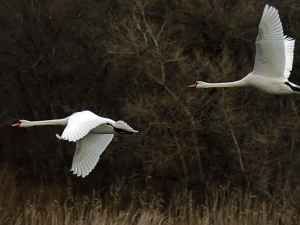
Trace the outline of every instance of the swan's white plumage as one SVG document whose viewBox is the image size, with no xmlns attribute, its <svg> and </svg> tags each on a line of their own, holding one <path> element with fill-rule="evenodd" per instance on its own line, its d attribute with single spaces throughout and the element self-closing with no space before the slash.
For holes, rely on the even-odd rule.
<svg viewBox="0 0 300 225">
<path fill-rule="evenodd" d="M 75 142 L 79 140 L 85 136 L 94 128 L 102 124 L 109 122 L 115 122 L 107 118 L 100 117 L 93 113 L 89 111 L 81 111 L 83 112 L 79 112 L 72 114 L 69 118 L 68 123 L 60 138 L 61 139 Z"/>
<path fill-rule="evenodd" d="M 282 25 L 279 17 L 278 10 L 273 7 L 266 5 L 264 9 L 262 17 L 259 26 L 259 30 L 256 42 L 256 50 L 255 63 L 253 73 L 260 75 L 267 76 L 272 76 L 276 78 L 284 78 L 285 66 L 285 49 L 283 33 Z"/>
<path fill-rule="evenodd" d="M 267 5 L 264 8 L 260 22 L 256 42 L 256 50 L 254 67 L 253 71 L 243 78 L 243 79 L 232 82 L 209 83 L 201 81 L 198 81 L 187 87 L 196 88 L 243 87 L 254 87 L 270 94 L 300 94 L 300 87 L 294 84 L 288 80 L 293 64 L 295 40 L 284 35 L 282 26 L 277 9 L 271 6 Z"/>
<path fill-rule="evenodd" d="M 114 123 L 114 127 L 120 129 L 136 133 L 137 131 L 132 128 L 125 122 L 121 120 L 118 121 Z"/>
<path fill-rule="evenodd" d="M 101 155 L 113 138 L 114 134 L 88 134 L 83 138 L 76 142 L 76 151 L 74 155 L 73 160 L 71 171 L 73 171 L 73 174 L 77 174 L 77 176 L 81 176 L 84 177 L 86 176 L 93 170 L 97 163 Z"/>
<path fill-rule="evenodd" d="M 49 125 L 59 125 L 66 126 L 61 137 L 56 133 L 56 137 L 60 139 L 76 142 L 76 151 L 73 160 L 71 171 L 78 176 L 86 177 L 91 172 L 97 163 L 102 153 L 111 141 L 115 132 L 122 133 L 133 133 L 138 132 L 130 127 L 128 124 L 123 121 L 118 121 L 116 122 L 108 118 L 101 117 L 89 111 L 84 111 L 75 113 L 68 117 L 63 119 L 36 121 L 21 120 L 17 123 L 13 124 L 13 126 L 25 127 Z"/>
<path fill-rule="evenodd" d="M 285 58 L 286 62 L 285 66 L 285 70 L 284 74 L 287 79 L 288 77 L 289 79 L 290 73 L 292 70 L 294 56 L 294 52 L 295 40 L 289 37 L 285 36 L 284 36 L 285 54 Z"/>
</svg>

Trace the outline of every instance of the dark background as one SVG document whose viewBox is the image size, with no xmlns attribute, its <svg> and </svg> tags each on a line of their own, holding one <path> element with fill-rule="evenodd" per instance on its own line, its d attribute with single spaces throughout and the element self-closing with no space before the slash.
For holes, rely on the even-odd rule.
<svg viewBox="0 0 300 225">
<path fill-rule="evenodd" d="M 285 34 L 299 41 L 300 4 L 298 0 L 275 1 L 241 0 L 236 1 L 186 0 L 151 1 L 133 0 L 124 1 L 96 0 L 77 1 L 71 0 L 3 0 L 0 4 L 0 127 L 0 164 L 16 173 L 18 187 L 31 188 L 39 183 L 73 188 L 80 193 L 88 193 L 92 190 L 99 190 L 105 195 L 113 184 L 119 184 L 125 195 L 133 190 L 143 191 L 147 189 L 159 192 L 166 197 L 175 192 L 186 189 L 195 192 L 195 198 L 203 199 L 205 189 L 210 185 L 226 185 L 251 190 L 262 195 L 271 195 L 283 200 L 289 197 L 299 182 L 300 158 L 299 96 L 272 96 L 253 89 L 234 88 L 230 89 L 187 89 L 196 79 L 211 82 L 232 81 L 241 78 L 251 71 L 253 67 L 257 32 L 264 5 L 268 3 L 278 8 Z M 76 144 L 57 140 L 54 133 L 62 134 L 63 127 L 34 127 L 27 129 L 20 129 L 10 126 L 17 119 L 40 120 L 62 118 L 86 108 L 99 115 L 116 120 L 122 119 L 140 132 L 134 136 L 118 135 L 107 148 L 94 170 L 85 179 L 78 178 L 69 172 Z M 291 81 L 299 84 L 299 46 L 296 40 L 294 64 Z"/>
</svg>

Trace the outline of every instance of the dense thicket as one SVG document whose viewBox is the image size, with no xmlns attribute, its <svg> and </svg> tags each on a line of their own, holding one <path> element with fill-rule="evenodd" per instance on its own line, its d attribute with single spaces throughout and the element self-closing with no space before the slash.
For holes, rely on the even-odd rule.
<svg viewBox="0 0 300 225">
<path fill-rule="evenodd" d="M 203 201 L 206 184 L 226 185 L 250 189 L 260 194 L 277 196 L 284 202 L 288 201 L 300 178 L 300 130 L 299 119 L 300 101 L 299 96 L 273 96 L 251 89 L 210 89 L 202 90 L 186 89 L 195 79 L 213 82 L 238 80 L 252 70 L 258 24 L 266 1 L 180 0 L 157 1 L 131 0 L 127 1 L 91 0 L 84 1 L 64 0 L 59 1 L 51 0 L 5 0 L 0 3 L 0 91 L 1 123 L 0 144 L 1 164 L 7 164 L 17 175 L 18 186 L 31 186 L 40 182 L 56 184 L 65 187 L 76 187 L 79 191 L 88 193 L 93 189 L 109 191 L 112 184 L 122 184 L 125 194 L 132 190 L 154 190 L 167 196 L 176 191 L 186 189 L 194 192 L 199 201 Z M 36 127 L 28 129 L 16 129 L 9 126 L 17 119 L 39 120 L 65 117 L 82 109 L 88 109 L 100 115 L 114 119 L 122 119 L 141 132 L 133 136 L 117 136 L 104 153 L 96 167 L 89 176 L 83 179 L 75 177 L 69 172 L 75 145 L 57 140 L 54 133 L 62 133 L 62 127 Z M 300 40 L 300 2 L 296 0 L 279 1 L 267 2 L 278 8 L 285 32 L 289 36 Z M 294 68 L 290 79 L 300 84 L 299 69 L 299 46 L 296 41 Z"/>
</svg>

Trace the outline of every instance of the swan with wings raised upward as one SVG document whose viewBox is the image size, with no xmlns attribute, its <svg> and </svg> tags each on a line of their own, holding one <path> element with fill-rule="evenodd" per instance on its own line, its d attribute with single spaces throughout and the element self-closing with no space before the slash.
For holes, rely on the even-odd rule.
<svg viewBox="0 0 300 225">
<path fill-rule="evenodd" d="M 61 136 L 56 134 L 57 138 L 71 142 L 76 142 L 76 149 L 73 160 L 71 171 L 78 176 L 85 177 L 94 169 L 101 155 L 111 141 L 115 133 L 132 134 L 138 132 L 130 127 L 128 124 L 123 121 L 118 121 L 116 122 L 110 119 L 98 116 L 90 111 L 84 111 L 80 112 L 77 112 L 66 118 L 62 119 L 35 121 L 19 120 L 11 126 L 20 127 L 25 127 L 49 125 L 59 125 L 66 126 Z"/>
<path fill-rule="evenodd" d="M 293 64 L 295 40 L 286 36 L 284 36 L 281 22 L 278 14 L 278 10 L 272 6 L 266 5 L 263 12 L 259 26 L 258 35 L 256 41 L 256 51 L 254 68 L 252 72 L 242 79 L 234 82 L 216 83 L 209 83 L 198 81 L 187 87 L 196 88 L 230 87 L 254 87 L 270 94 L 287 94 L 300 93 L 300 87 L 294 84 L 288 80 Z"/>
</svg>

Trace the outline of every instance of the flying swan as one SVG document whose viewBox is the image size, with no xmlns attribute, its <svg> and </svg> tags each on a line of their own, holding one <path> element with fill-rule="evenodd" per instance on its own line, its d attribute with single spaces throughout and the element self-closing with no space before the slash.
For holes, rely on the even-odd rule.
<svg viewBox="0 0 300 225">
<path fill-rule="evenodd" d="M 202 88 L 225 87 L 254 87 L 270 94 L 287 94 L 300 93 L 300 87 L 294 84 L 288 80 L 293 64 L 294 50 L 295 40 L 289 37 L 284 36 L 282 26 L 277 9 L 267 4 L 264 9 L 259 26 L 258 35 L 256 41 L 256 52 L 254 70 L 242 79 L 234 82 L 216 83 L 209 83 L 198 81 L 187 87 L 194 88 Z"/>
<path fill-rule="evenodd" d="M 34 121 L 20 120 L 13 124 L 14 127 L 25 127 L 49 125 L 59 125 L 66 126 L 61 136 L 56 134 L 57 139 L 66 140 L 70 142 L 76 142 L 76 149 L 73 160 L 71 171 L 78 176 L 85 177 L 94 169 L 101 155 L 111 141 L 115 133 L 119 133 L 132 134 L 138 132 L 130 127 L 128 124 L 120 120 L 116 122 L 110 119 L 98 116 L 90 111 L 84 111 L 80 112 L 77 112 L 66 118 L 61 119 L 38 121 Z"/>
</svg>

